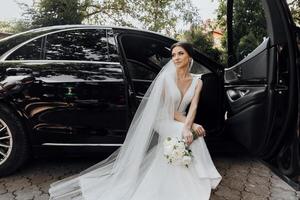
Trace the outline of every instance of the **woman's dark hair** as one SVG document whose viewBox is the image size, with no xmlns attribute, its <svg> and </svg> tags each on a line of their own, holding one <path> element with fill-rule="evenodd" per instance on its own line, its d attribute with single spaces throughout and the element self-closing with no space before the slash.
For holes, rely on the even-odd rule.
<svg viewBox="0 0 300 200">
<path fill-rule="evenodd" d="M 190 43 L 181 41 L 180 42 L 174 43 L 171 47 L 171 51 L 176 47 L 181 47 L 188 53 L 190 57 L 192 57 L 194 52 L 193 47 Z"/>
</svg>

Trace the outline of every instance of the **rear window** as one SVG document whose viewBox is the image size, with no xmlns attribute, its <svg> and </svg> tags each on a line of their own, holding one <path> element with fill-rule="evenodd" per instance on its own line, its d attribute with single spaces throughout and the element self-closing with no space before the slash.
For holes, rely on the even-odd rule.
<svg viewBox="0 0 300 200">
<path fill-rule="evenodd" d="M 45 59 L 48 60 L 75 60 L 104 61 L 109 61 L 109 54 L 107 42 L 106 31 L 105 29 L 96 30 L 92 29 L 88 29 L 86 30 L 74 30 L 61 32 L 52 34 L 47 36 L 46 40 L 46 44 Z"/>
<path fill-rule="evenodd" d="M 41 29 L 34 29 L 29 31 L 16 34 L 13 35 L 0 40 L 0 57 L 11 49 L 24 42 L 39 35 L 41 35 L 45 33 L 51 31 L 44 28 L 39 28 Z"/>
<path fill-rule="evenodd" d="M 1 56 L 12 48 L 23 42 L 24 42 L 28 39 L 29 39 L 28 35 L 13 35 L 11 36 L 10 36 L 0 40 L 0 54 Z"/>
</svg>

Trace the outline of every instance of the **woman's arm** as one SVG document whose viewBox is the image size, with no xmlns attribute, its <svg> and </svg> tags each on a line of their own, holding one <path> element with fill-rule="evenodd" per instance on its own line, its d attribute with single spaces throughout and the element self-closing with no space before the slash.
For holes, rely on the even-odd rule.
<svg viewBox="0 0 300 200">
<path fill-rule="evenodd" d="M 186 120 L 186 116 L 184 115 L 180 112 L 175 112 L 174 117 L 175 120 L 183 123 L 184 124 Z M 192 125 L 192 129 L 196 129 L 196 128 L 198 124 L 194 123 Z"/>
<path fill-rule="evenodd" d="M 176 112 L 174 114 L 174 119 L 177 121 L 184 123 L 185 123 L 186 117 L 186 116 L 179 112 L 174 111 Z"/>
<path fill-rule="evenodd" d="M 175 112 L 174 116 L 175 115 L 174 119 L 177 121 L 182 122 L 184 124 L 186 120 L 186 116 L 179 112 Z M 197 133 L 200 137 L 202 134 L 197 131 L 197 130 L 200 125 L 195 123 L 192 124 L 192 129 L 197 132 Z"/>
<path fill-rule="evenodd" d="M 184 127 L 188 129 L 191 129 L 195 118 L 197 109 L 200 96 L 200 94 L 202 87 L 203 83 L 201 79 L 199 79 L 196 87 L 194 95 L 192 99 L 191 103 L 186 119 L 184 123 Z"/>
<path fill-rule="evenodd" d="M 186 140 L 188 144 L 191 144 L 193 140 L 193 137 L 191 131 L 190 131 L 194 123 L 193 123 L 195 118 L 201 91 L 203 83 L 201 79 L 199 79 L 196 86 L 194 96 L 193 96 L 189 110 L 184 122 L 183 131 L 183 136 L 185 140 Z M 200 136 L 205 135 L 205 131 L 201 125 L 194 125 L 196 130 L 195 130 L 198 135 Z M 183 120 L 183 117 L 181 116 L 177 113 L 175 113 L 175 118 L 178 118 L 179 120 Z"/>
</svg>

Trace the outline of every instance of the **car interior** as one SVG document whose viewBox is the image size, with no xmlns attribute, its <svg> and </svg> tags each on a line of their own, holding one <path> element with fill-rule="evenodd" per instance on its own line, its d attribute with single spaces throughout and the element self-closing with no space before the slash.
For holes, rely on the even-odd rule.
<svg viewBox="0 0 300 200">
<path fill-rule="evenodd" d="M 171 53 L 169 47 L 176 41 L 166 41 L 165 43 L 161 40 L 157 40 L 152 37 L 143 36 L 137 37 L 136 35 L 132 36 L 129 34 L 119 36 L 120 45 L 126 55 L 124 55 L 125 64 L 132 78 L 135 92 L 138 98 L 142 98 L 151 82 L 159 71 L 171 58 Z M 195 122 L 203 125 L 210 137 L 217 135 L 222 130 L 224 122 L 224 108 L 223 101 L 224 103 L 223 92 L 223 78 L 218 75 L 216 71 L 217 70 L 213 63 L 208 61 L 206 57 L 195 51 L 194 62 L 191 72 L 194 76 L 197 76 L 202 79 L 203 85 Z"/>
</svg>

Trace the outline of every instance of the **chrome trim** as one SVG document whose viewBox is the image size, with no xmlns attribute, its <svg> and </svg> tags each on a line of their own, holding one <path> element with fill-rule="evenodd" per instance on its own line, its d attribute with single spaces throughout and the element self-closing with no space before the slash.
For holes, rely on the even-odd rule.
<svg viewBox="0 0 300 200">
<path fill-rule="evenodd" d="M 93 25 L 89 25 L 82 24 L 78 25 L 59 25 L 44 27 L 33 29 L 18 33 L 12 35 L 4 38 L 1 40 L 4 40 L 16 37 L 24 34 L 38 32 L 47 31 L 51 31 L 59 29 L 59 30 L 72 29 L 82 28 L 97 29 L 105 29 L 110 30 L 114 28 L 113 26 L 109 26 Z"/>
<path fill-rule="evenodd" d="M 245 84 L 246 85 L 240 84 L 235 84 L 237 85 L 233 84 L 230 84 L 224 85 L 224 88 L 228 89 L 229 88 L 235 87 L 236 89 L 236 87 L 251 88 L 263 87 L 267 87 L 269 85 L 265 84 L 258 84 L 256 83 L 252 85 L 248 84 L 247 85 Z"/>
<path fill-rule="evenodd" d="M 44 143 L 41 145 L 48 146 L 79 146 L 77 147 L 84 146 L 89 146 L 93 147 L 102 146 L 121 146 L 124 144 L 91 144 L 75 143 Z"/>
<path fill-rule="evenodd" d="M 95 61 L 73 60 L 4 60 L 0 60 L 1 63 L 24 63 L 31 64 L 29 63 L 40 64 L 57 63 L 66 63 L 64 62 L 73 63 L 85 63 L 102 64 L 107 64 L 116 65 L 120 65 L 120 62 L 113 62 L 99 61 Z"/>
</svg>

